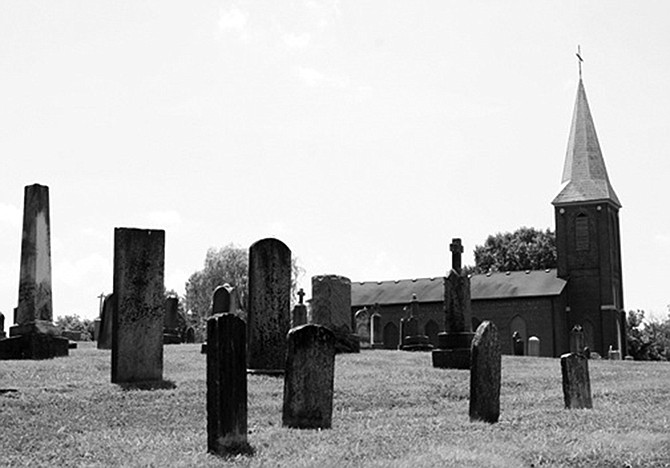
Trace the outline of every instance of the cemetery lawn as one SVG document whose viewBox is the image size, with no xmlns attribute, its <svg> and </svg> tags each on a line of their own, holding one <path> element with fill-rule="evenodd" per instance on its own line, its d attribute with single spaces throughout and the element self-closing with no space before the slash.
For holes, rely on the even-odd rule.
<svg viewBox="0 0 670 468">
<path fill-rule="evenodd" d="M 670 467 L 670 363 L 649 363 L 625 361 L 589 361 L 594 408 L 590 410 L 564 410 L 559 359 L 503 356 L 502 369 L 501 416 L 498 424 L 471 423 L 468 416 L 469 371 L 432 369 L 430 354 L 380 350 L 337 356 L 336 365 L 333 429 L 323 431 L 286 429 L 281 426 L 283 378 L 249 375 L 249 441 L 256 454 L 223 459 L 206 453 L 206 403 L 205 358 L 198 345 L 172 345 L 164 347 L 164 375 L 166 382 L 153 388 L 124 388 L 110 383 L 110 351 L 97 350 L 92 343 L 83 343 L 67 357 L 44 361 L 0 361 L 0 466 L 234 466 L 339 467 L 343 466 L 410 467 L 454 466 L 459 467 Z"/>
</svg>

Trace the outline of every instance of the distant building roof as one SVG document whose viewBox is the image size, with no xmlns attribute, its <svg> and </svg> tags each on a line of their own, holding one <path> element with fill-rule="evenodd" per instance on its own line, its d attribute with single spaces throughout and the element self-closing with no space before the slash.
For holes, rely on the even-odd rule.
<svg viewBox="0 0 670 468">
<path fill-rule="evenodd" d="M 555 296 L 560 294 L 565 286 L 566 281 L 557 277 L 556 269 L 538 271 L 480 274 L 471 276 L 471 300 L 515 298 L 522 297 Z M 436 277 L 388 281 L 352 282 L 352 306 L 358 306 L 373 305 L 377 302 L 381 305 L 400 304 L 409 304 L 412 298 L 412 294 L 416 294 L 419 302 L 442 302 L 444 298 L 444 277 Z"/>
</svg>

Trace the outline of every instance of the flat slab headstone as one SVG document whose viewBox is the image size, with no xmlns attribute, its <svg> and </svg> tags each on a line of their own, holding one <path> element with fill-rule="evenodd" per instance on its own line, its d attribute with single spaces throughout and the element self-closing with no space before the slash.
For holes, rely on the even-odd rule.
<svg viewBox="0 0 670 468">
<path fill-rule="evenodd" d="M 165 300 L 164 322 L 163 339 L 163 344 L 176 344 L 181 343 L 181 339 L 178 328 L 179 324 L 178 319 L 179 297 L 167 297 Z"/>
<path fill-rule="evenodd" d="M 284 385 L 284 394 L 282 420 L 284 426 L 303 429 L 330 428 L 332 423 L 333 396 L 335 356 L 335 337 L 331 330 L 321 325 L 308 324 L 292 329 L 288 335 L 288 347 Z"/>
<path fill-rule="evenodd" d="M 242 319 L 231 313 L 213 315 L 207 321 L 207 443 L 209 452 L 221 455 L 240 453 L 249 453 L 251 449 L 247 441 L 247 380 L 246 357 L 246 324 Z"/>
<path fill-rule="evenodd" d="M 238 309 L 237 293 L 234 287 L 227 283 L 216 287 L 212 296 L 212 300 L 211 311 L 212 315 L 226 313 L 236 313 Z M 207 341 L 201 344 L 201 354 L 207 354 Z"/>
<path fill-rule="evenodd" d="M 161 381 L 163 376 L 164 275 L 164 261 L 165 231 L 127 228 L 116 228 L 114 232 L 114 261 L 113 288 L 115 299 L 115 311 L 112 322 L 111 382 L 116 383 L 151 381 Z"/>
<path fill-rule="evenodd" d="M 539 338 L 535 336 L 531 336 L 528 340 L 528 356 L 535 357 L 539 357 L 540 355 L 540 340 Z"/>
<path fill-rule="evenodd" d="M 561 366 L 563 391 L 565 408 L 569 409 L 584 408 L 592 408 L 592 400 L 588 367 L 588 358 L 582 354 L 572 353 L 561 355 Z"/>
<path fill-rule="evenodd" d="M 360 352 L 360 342 L 358 336 L 353 333 L 353 319 L 351 309 L 351 282 L 348 278 L 338 275 L 318 275 L 312 277 L 312 295 L 309 323 L 327 326 L 335 335 L 337 352 L 354 353 Z"/>
<path fill-rule="evenodd" d="M 114 305 L 114 298 L 113 293 L 105 296 L 103 300 L 101 317 L 97 343 L 97 349 L 111 349 L 112 345 L 112 337 L 113 317 L 115 308 Z"/>
<path fill-rule="evenodd" d="M 367 308 L 362 309 L 357 311 L 354 316 L 356 325 L 356 333 L 359 338 L 361 348 L 371 348 L 370 321 L 370 314 Z"/>
<path fill-rule="evenodd" d="M 249 248 L 249 305 L 247 330 L 248 334 L 247 357 L 249 370 L 253 372 L 271 373 L 283 373 L 287 346 L 286 337 L 290 327 L 291 253 L 290 249 L 278 239 L 268 238 L 257 241 Z"/>
<path fill-rule="evenodd" d="M 381 315 L 379 312 L 379 307 L 377 303 L 372 309 L 372 314 L 370 318 L 371 338 L 371 348 L 376 349 L 383 348 L 383 330 L 381 324 Z"/>
<path fill-rule="evenodd" d="M 491 423 L 497 422 L 500 414 L 501 366 L 501 348 L 497 329 L 491 321 L 484 321 L 479 326 L 472 341 L 470 381 L 470 399 L 469 414 L 471 420 L 479 420 Z"/>
<path fill-rule="evenodd" d="M 0 359 L 47 359 L 59 356 L 68 356 L 69 341 L 61 336 L 61 332 L 53 322 L 51 257 L 50 236 L 49 191 L 47 186 L 35 184 L 25 187 L 20 269 L 19 294 L 18 306 L 14 311 L 14 325 L 9 330 L 9 338 L 0 341 Z"/>
</svg>

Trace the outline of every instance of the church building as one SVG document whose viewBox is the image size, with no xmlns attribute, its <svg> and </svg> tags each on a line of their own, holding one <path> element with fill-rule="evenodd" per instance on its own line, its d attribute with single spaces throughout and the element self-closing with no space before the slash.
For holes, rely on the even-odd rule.
<svg viewBox="0 0 670 468">
<path fill-rule="evenodd" d="M 531 335 L 540 339 L 540 356 L 557 357 L 569 351 L 569 332 L 577 324 L 584 329 L 586 346 L 605 357 L 610 347 L 625 356 L 625 314 L 623 300 L 619 212 L 621 205 L 608 177 L 580 73 L 579 81 L 562 178 L 562 188 L 552 202 L 554 207 L 557 257 L 557 269 L 537 271 L 503 272 L 471 275 L 470 288 L 473 331 L 484 319 L 494 322 L 500 333 L 503 353 L 512 354 L 512 334 L 517 331 L 526 345 Z M 418 314 L 419 328 L 437 345 L 437 334 L 444 329 L 444 277 L 405 280 L 352 283 L 352 314 L 364 308 L 381 316 L 380 324 L 385 348 L 396 349 L 399 343 L 400 319 L 407 315 L 407 307 L 415 293 L 420 305 Z"/>
</svg>

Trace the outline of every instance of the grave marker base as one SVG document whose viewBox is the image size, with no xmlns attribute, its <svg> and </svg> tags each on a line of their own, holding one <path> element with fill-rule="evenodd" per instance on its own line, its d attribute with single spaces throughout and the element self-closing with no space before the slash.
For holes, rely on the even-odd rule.
<svg viewBox="0 0 670 468">
<path fill-rule="evenodd" d="M 0 360 L 17 359 L 29 359 L 36 360 L 67 356 L 69 355 L 69 339 L 52 335 L 35 333 L 11 337 L 0 341 Z"/>
</svg>

